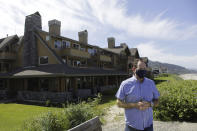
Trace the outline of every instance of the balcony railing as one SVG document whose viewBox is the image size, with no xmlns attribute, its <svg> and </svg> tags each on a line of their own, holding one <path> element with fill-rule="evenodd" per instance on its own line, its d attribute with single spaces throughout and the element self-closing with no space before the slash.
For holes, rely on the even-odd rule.
<svg viewBox="0 0 197 131">
<path fill-rule="evenodd" d="M 100 55 L 100 61 L 109 62 L 111 62 L 111 57 L 104 55 Z"/>
<path fill-rule="evenodd" d="M 58 54 L 62 56 L 63 55 L 74 56 L 84 58 L 90 58 L 91 56 L 88 52 L 79 50 L 78 49 L 66 48 L 67 49 L 56 50 L 57 54 Z"/>
<path fill-rule="evenodd" d="M 11 60 L 15 60 L 16 58 L 16 53 L 10 52 L 0 52 L 0 59 Z"/>
</svg>

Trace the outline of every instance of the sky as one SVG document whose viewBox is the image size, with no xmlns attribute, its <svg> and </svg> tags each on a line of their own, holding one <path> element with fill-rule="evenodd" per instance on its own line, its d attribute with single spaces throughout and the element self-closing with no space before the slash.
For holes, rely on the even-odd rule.
<svg viewBox="0 0 197 131">
<path fill-rule="evenodd" d="M 120 45 L 120 43 L 126 43 L 131 48 L 137 48 L 141 57 L 147 57 L 151 60 L 179 65 L 188 68 L 197 69 L 197 0 L 0 0 L 0 38 L 16 34 L 20 36 L 24 34 L 24 28 L 25 16 L 33 13 L 39 11 L 42 17 L 42 26 L 43 30 L 48 31 L 48 21 L 54 19 L 61 20 L 61 35 L 73 39 L 78 40 L 78 32 L 86 29 L 88 32 L 88 43 L 94 45 L 104 48 L 108 47 L 107 40 L 108 37 L 114 37 L 116 42 L 116 46 Z"/>
</svg>

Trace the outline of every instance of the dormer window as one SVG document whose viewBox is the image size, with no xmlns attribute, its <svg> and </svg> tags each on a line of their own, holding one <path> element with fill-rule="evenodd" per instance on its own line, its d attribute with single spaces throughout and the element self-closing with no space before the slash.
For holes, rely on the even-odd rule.
<svg viewBox="0 0 197 131">
<path fill-rule="evenodd" d="M 80 48 L 79 44 L 73 43 L 73 48 L 78 49 Z"/>
<path fill-rule="evenodd" d="M 40 65 L 44 65 L 48 64 L 48 56 L 40 56 L 39 59 L 39 63 Z"/>
<path fill-rule="evenodd" d="M 68 41 L 62 41 L 62 48 L 70 48 L 70 42 Z"/>
<path fill-rule="evenodd" d="M 46 41 L 49 41 L 50 40 L 50 36 L 47 35 L 46 37 Z"/>
<path fill-rule="evenodd" d="M 61 47 L 61 41 L 57 40 L 55 40 L 54 44 L 55 48 L 56 48 L 60 49 Z"/>
<path fill-rule="evenodd" d="M 81 47 L 80 50 L 82 51 L 86 51 L 84 50 L 86 49 Z"/>
</svg>

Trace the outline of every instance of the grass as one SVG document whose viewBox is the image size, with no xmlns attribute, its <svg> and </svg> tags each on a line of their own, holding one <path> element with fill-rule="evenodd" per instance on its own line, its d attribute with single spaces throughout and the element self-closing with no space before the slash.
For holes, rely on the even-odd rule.
<svg viewBox="0 0 197 131">
<path fill-rule="evenodd" d="M 31 105 L 18 104 L 14 103 L 10 103 L 8 104 L 0 104 L 0 131 L 15 131 L 21 127 L 24 122 L 25 121 L 37 116 L 42 113 L 45 112 L 52 111 L 61 110 L 61 108 L 47 107 Z M 116 99 L 114 95 L 117 90 L 116 88 L 115 90 L 109 91 L 104 92 L 104 95 L 102 96 L 102 100 L 101 104 L 97 105 L 95 108 L 95 110 L 99 111 L 100 110 L 107 110 L 110 106 L 115 105 L 116 101 Z M 103 118 L 102 117 L 101 120 L 104 124 L 105 122 Z"/>
<path fill-rule="evenodd" d="M 40 114 L 40 113 L 50 111 L 56 110 L 60 110 L 59 108 L 45 107 L 31 105 L 27 105 L 19 104 L 9 103 L 11 104 L 0 104 L 0 130 L 3 131 L 14 131 L 18 129 L 23 123 L 24 121 L 29 119 Z"/>
</svg>

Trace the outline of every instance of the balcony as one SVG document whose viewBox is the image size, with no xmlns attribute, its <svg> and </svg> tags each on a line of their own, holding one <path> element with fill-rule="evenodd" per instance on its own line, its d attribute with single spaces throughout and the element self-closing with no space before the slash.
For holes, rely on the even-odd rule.
<svg viewBox="0 0 197 131">
<path fill-rule="evenodd" d="M 3 60 L 15 60 L 16 58 L 16 53 L 10 52 L 0 52 L 0 59 Z"/>
<path fill-rule="evenodd" d="M 100 55 L 100 61 L 109 62 L 111 62 L 111 57 L 104 55 Z"/>
<path fill-rule="evenodd" d="M 64 55 L 72 56 L 77 57 L 86 58 L 90 58 L 91 56 L 88 52 L 79 50 L 78 49 L 66 48 L 67 49 L 62 49 L 58 51 L 57 51 L 59 55 L 63 56 Z"/>
</svg>

